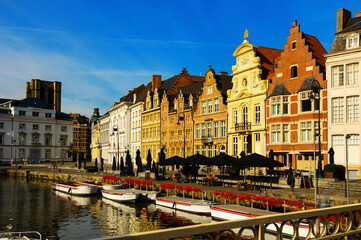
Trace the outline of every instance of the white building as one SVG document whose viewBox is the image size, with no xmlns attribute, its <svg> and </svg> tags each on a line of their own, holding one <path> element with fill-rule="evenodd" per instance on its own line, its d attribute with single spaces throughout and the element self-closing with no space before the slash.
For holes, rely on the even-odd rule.
<svg viewBox="0 0 361 240">
<path fill-rule="evenodd" d="M 69 147 L 73 140 L 73 123 L 69 115 L 49 109 L 47 104 L 40 100 L 33 98 L 26 98 L 22 100 L 14 100 L 0 99 L 0 164 L 8 164 L 17 160 L 23 161 L 24 159 L 35 162 L 46 161 L 71 161 L 71 157 L 68 153 Z"/>
<path fill-rule="evenodd" d="M 361 135 L 360 115 L 359 111 L 360 107 L 360 102 L 361 86 L 360 82 L 361 76 L 361 49 L 360 45 L 361 23 L 361 12 L 357 12 L 355 18 L 351 18 L 351 12 L 343 8 L 337 10 L 337 30 L 335 38 L 329 54 L 325 55 L 326 59 L 326 75 L 328 82 L 328 148 L 332 147 L 335 153 L 334 158 L 335 164 L 339 164 L 346 165 L 346 143 L 347 147 L 349 170 L 349 178 L 354 179 L 361 178 L 360 133 Z"/>
<path fill-rule="evenodd" d="M 109 152 L 110 147 L 111 149 L 110 142 L 109 119 L 109 114 L 107 113 L 105 114 L 99 118 L 100 138 L 100 157 L 105 161 L 103 162 L 107 164 L 110 163 Z"/>
</svg>

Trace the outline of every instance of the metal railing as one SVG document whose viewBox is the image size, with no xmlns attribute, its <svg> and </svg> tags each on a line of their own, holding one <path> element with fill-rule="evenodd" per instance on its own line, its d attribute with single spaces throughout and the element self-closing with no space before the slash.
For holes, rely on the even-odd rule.
<svg viewBox="0 0 361 240">
<path fill-rule="evenodd" d="M 235 126 L 235 131 L 246 131 L 251 129 L 251 122 L 242 122 L 240 123 L 236 123 Z"/>
<path fill-rule="evenodd" d="M 98 238 L 98 240 L 102 239 L 137 240 L 186 239 L 209 239 L 213 240 L 224 239 L 253 239 L 257 240 L 272 239 L 345 239 L 346 235 L 348 239 L 361 239 L 361 204 L 350 205 L 303 211 L 269 215 L 238 220 L 226 221 L 175 228 L 117 236 L 102 238 Z"/>
<path fill-rule="evenodd" d="M 212 136 L 206 136 L 201 139 L 202 143 L 207 144 L 214 142 L 213 141 L 213 140 Z"/>
</svg>

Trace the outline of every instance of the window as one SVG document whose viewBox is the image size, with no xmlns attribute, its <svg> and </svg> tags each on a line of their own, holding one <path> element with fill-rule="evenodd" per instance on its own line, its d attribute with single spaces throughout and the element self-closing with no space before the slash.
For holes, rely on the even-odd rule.
<svg viewBox="0 0 361 240">
<path fill-rule="evenodd" d="M 237 136 L 233 136 L 233 155 L 236 156 L 238 155 L 238 137 Z"/>
<path fill-rule="evenodd" d="M 233 110 L 233 124 L 234 128 L 237 123 L 237 110 L 235 107 Z"/>
<path fill-rule="evenodd" d="M 353 85 L 358 84 L 358 76 L 359 70 L 358 72 L 359 65 L 358 63 L 355 63 L 351 64 L 347 64 L 346 67 L 346 81 L 347 85 Z"/>
<path fill-rule="evenodd" d="M 45 149 L 45 158 L 51 158 L 51 149 Z"/>
<path fill-rule="evenodd" d="M 347 139 L 347 144 L 350 145 L 359 145 L 359 135 L 353 134 L 348 135 L 351 137 Z"/>
<path fill-rule="evenodd" d="M 291 69 L 291 78 L 293 78 L 297 77 L 297 66 L 292 66 Z"/>
<path fill-rule="evenodd" d="M 211 137 L 211 132 L 212 134 L 211 130 L 211 126 L 213 125 L 209 122 L 208 124 L 207 122 L 207 137 Z"/>
<path fill-rule="evenodd" d="M 19 145 L 26 145 L 26 134 L 24 133 L 19 133 Z"/>
<path fill-rule="evenodd" d="M 4 122 L 0 122 L 0 129 L 4 129 Z"/>
<path fill-rule="evenodd" d="M 0 148 L 0 158 L 3 158 L 3 150 L 4 149 Z"/>
<path fill-rule="evenodd" d="M 51 131 L 52 130 L 52 126 L 50 125 L 46 125 L 45 127 L 45 131 Z"/>
<path fill-rule="evenodd" d="M 289 112 L 288 113 L 289 98 L 288 96 L 284 96 L 283 99 L 283 114 L 288 114 Z"/>
<path fill-rule="evenodd" d="M 359 96 L 350 96 L 352 97 L 347 97 L 347 122 L 355 122 L 359 121 Z"/>
<path fill-rule="evenodd" d="M 218 133 L 219 127 L 219 122 L 214 122 L 214 137 L 217 138 L 218 138 L 218 134 L 219 135 Z"/>
<path fill-rule="evenodd" d="M 39 117 L 39 112 L 32 112 L 32 116 L 35 117 Z"/>
<path fill-rule="evenodd" d="M 310 92 L 305 92 L 301 93 L 301 112 L 305 112 L 312 111 L 312 103 L 310 97 Z"/>
<path fill-rule="evenodd" d="M 219 99 L 218 98 L 214 100 L 214 111 L 217 112 L 219 111 Z"/>
<path fill-rule="evenodd" d="M 187 147 L 187 156 L 191 156 L 191 147 Z"/>
<path fill-rule="evenodd" d="M 32 143 L 34 144 L 38 144 L 39 142 L 39 134 L 35 133 L 33 133 L 32 136 Z"/>
<path fill-rule="evenodd" d="M 25 149 L 20 148 L 18 151 L 18 158 L 20 159 L 24 159 L 25 157 Z"/>
<path fill-rule="evenodd" d="M 206 102 L 204 102 L 206 101 L 202 102 L 202 114 L 205 114 L 206 112 Z"/>
<path fill-rule="evenodd" d="M 205 145 L 202 145 L 202 155 L 206 156 L 206 152 Z"/>
<path fill-rule="evenodd" d="M 340 97 L 342 98 L 333 98 L 331 99 L 332 111 L 332 121 L 333 123 L 342 122 L 344 121 L 344 98 Z"/>
<path fill-rule="evenodd" d="M 63 146 L 67 146 L 67 135 L 61 135 L 60 138 L 60 145 Z"/>
<path fill-rule="evenodd" d="M 51 118 L 52 114 L 50 113 L 45 113 L 45 117 L 47 118 Z"/>
<path fill-rule="evenodd" d="M 190 129 L 186 129 L 186 139 L 190 139 Z"/>
<path fill-rule="evenodd" d="M 212 146 L 208 146 L 208 157 L 212 157 Z"/>
<path fill-rule="evenodd" d="M 301 141 L 303 142 L 307 142 L 312 141 L 311 135 L 312 129 L 312 122 L 310 121 L 306 122 L 301 122 Z"/>
<path fill-rule="evenodd" d="M 338 66 L 333 66 L 331 69 L 331 81 L 332 87 L 336 87 L 343 86 L 344 84 L 344 66 L 342 65 Z"/>
<path fill-rule="evenodd" d="M 218 154 L 217 144 L 215 144 L 214 147 L 214 156 L 217 156 Z"/>
<path fill-rule="evenodd" d="M 26 111 L 21 111 L 20 109 L 19 114 L 19 116 L 25 116 L 26 115 Z"/>
<path fill-rule="evenodd" d="M 178 130 L 178 140 L 183 140 L 182 135 L 182 130 Z"/>
<path fill-rule="evenodd" d="M 246 123 L 248 122 L 248 108 L 249 107 L 245 106 L 243 108 L 243 122 Z"/>
<path fill-rule="evenodd" d="M 359 47 L 359 36 L 357 35 L 352 35 L 346 39 L 346 49 L 350 49 Z"/>
<path fill-rule="evenodd" d="M 258 104 L 256 105 L 255 106 L 255 124 L 260 124 L 261 114 L 260 109 L 260 105 Z"/>
<path fill-rule="evenodd" d="M 200 137 L 200 126 L 198 123 L 196 126 L 196 139 L 199 139 Z"/>
<path fill-rule="evenodd" d="M 208 86 L 208 94 L 212 94 L 213 90 L 212 85 L 210 86 Z"/>
<path fill-rule="evenodd" d="M 206 127 L 204 123 L 202 125 L 202 137 L 201 135 L 202 139 L 205 138 L 206 134 Z"/>
<path fill-rule="evenodd" d="M 226 133 L 225 121 L 221 121 L 221 137 L 225 137 Z"/>
<path fill-rule="evenodd" d="M 255 135 L 255 142 L 260 142 L 260 135 L 261 134 L 257 133 Z"/>
<path fill-rule="evenodd" d="M 295 49 L 296 47 L 296 41 L 293 41 L 292 44 L 292 49 Z"/>
<path fill-rule="evenodd" d="M 281 141 L 281 125 L 279 124 L 275 124 L 277 125 L 272 125 L 271 128 L 271 137 L 272 143 L 280 143 Z"/>
<path fill-rule="evenodd" d="M 26 124 L 24 123 L 19 123 L 19 130 L 26 130 Z"/>
<path fill-rule="evenodd" d="M 198 153 L 200 153 L 200 146 L 198 144 L 196 147 L 196 153 L 200 154 Z"/>
<path fill-rule="evenodd" d="M 281 104 L 280 106 L 281 98 L 279 97 L 275 97 L 273 98 L 272 99 L 272 116 L 280 115 L 280 110 Z"/>
<path fill-rule="evenodd" d="M 61 130 L 62 132 L 66 132 L 67 130 L 67 126 L 61 126 Z"/>
<path fill-rule="evenodd" d="M 52 140 L 52 135 L 50 134 L 46 134 L 45 137 L 45 146 L 51 146 Z"/>
<path fill-rule="evenodd" d="M 243 135 L 243 147 L 245 154 L 248 154 L 248 149 L 249 151 L 248 146 L 248 135 Z"/>
<path fill-rule="evenodd" d="M 0 134 L 0 145 L 3 145 L 4 143 L 4 134 Z"/>
<path fill-rule="evenodd" d="M 39 130 L 39 125 L 37 124 L 33 124 L 33 130 Z"/>
<path fill-rule="evenodd" d="M 209 100 L 208 103 L 208 113 L 212 113 L 212 100 Z"/>
<path fill-rule="evenodd" d="M 283 142 L 285 143 L 289 142 L 289 126 L 288 124 L 284 124 L 283 127 Z"/>
</svg>

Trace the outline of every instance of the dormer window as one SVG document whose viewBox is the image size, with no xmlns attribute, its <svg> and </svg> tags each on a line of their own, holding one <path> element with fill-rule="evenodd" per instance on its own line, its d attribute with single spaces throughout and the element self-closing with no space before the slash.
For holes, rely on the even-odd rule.
<svg viewBox="0 0 361 240">
<path fill-rule="evenodd" d="M 359 47 L 359 35 L 352 35 L 348 37 L 347 36 L 346 43 L 346 49 L 351 49 Z"/>
</svg>

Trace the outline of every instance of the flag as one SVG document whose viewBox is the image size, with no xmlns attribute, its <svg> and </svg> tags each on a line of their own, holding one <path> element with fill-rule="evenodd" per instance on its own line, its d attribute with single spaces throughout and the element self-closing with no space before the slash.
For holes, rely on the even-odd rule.
<svg viewBox="0 0 361 240">
<path fill-rule="evenodd" d="M 115 148 L 115 143 L 113 143 L 113 147 Z"/>
<path fill-rule="evenodd" d="M 110 142 L 109 144 L 109 148 L 111 146 Z"/>
</svg>

